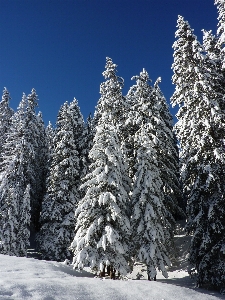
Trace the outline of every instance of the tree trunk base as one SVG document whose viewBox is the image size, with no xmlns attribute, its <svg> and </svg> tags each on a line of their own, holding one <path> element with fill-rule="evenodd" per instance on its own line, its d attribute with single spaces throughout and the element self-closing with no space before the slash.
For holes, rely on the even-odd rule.
<svg viewBox="0 0 225 300">
<path fill-rule="evenodd" d="M 156 281 L 156 276 L 155 274 L 154 278 L 150 278 L 149 274 L 148 277 L 148 281 L 153 281 L 151 280 Z"/>
<path fill-rule="evenodd" d="M 110 270 L 110 279 L 116 280 L 115 279 L 115 275 L 116 271 L 111 265 Z"/>
<path fill-rule="evenodd" d="M 104 271 L 100 271 L 99 276 L 101 277 L 105 277 L 105 266 L 103 270 Z"/>
</svg>

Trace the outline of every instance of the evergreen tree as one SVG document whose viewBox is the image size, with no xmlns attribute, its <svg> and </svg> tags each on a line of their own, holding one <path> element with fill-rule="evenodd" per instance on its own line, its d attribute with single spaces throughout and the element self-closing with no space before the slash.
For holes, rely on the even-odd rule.
<svg viewBox="0 0 225 300">
<path fill-rule="evenodd" d="M 221 72 L 218 73 L 212 55 L 211 51 L 208 47 L 209 53 L 204 54 L 203 49 L 193 34 L 193 31 L 188 23 L 183 18 L 179 16 L 178 21 L 178 29 L 176 33 L 177 40 L 174 44 L 174 58 L 173 71 L 174 69 L 173 81 L 176 85 L 176 89 L 172 98 L 171 98 L 173 105 L 178 104 L 180 108 L 177 115 L 179 119 L 175 127 L 180 142 L 181 152 L 181 174 L 183 182 L 184 190 L 187 200 L 187 213 L 188 217 L 186 229 L 189 234 L 193 234 L 190 250 L 190 261 L 197 273 L 197 283 L 200 287 L 203 284 L 210 284 L 214 286 L 221 287 L 225 287 L 225 257 L 224 253 L 225 243 L 224 237 L 225 229 L 224 217 L 225 213 L 225 204 L 224 200 L 225 190 L 225 158 L 224 147 L 225 125 L 224 88 L 221 84 Z M 205 50 L 209 45 L 209 35 L 204 42 Z"/>
<path fill-rule="evenodd" d="M 101 84 L 100 89 L 101 97 L 98 103 L 96 116 L 97 124 L 95 131 L 94 143 L 89 155 L 92 162 L 89 172 L 85 178 L 81 188 L 86 188 L 86 193 L 83 199 L 79 203 L 75 213 L 77 220 L 75 231 L 75 237 L 71 245 L 71 249 L 74 253 L 74 257 L 73 261 L 74 267 L 83 268 L 85 264 L 89 264 L 93 270 L 95 267 L 97 270 L 104 271 L 105 266 L 110 266 L 118 270 L 121 274 L 125 274 L 131 270 L 128 264 L 129 258 L 129 249 L 128 245 L 130 234 L 130 225 L 127 213 L 127 208 L 129 204 L 129 197 L 126 189 L 128 180 L 126 177 L 126 164 L 123 159 L 119 129 L 120 121 L 120 110 L 123 105 L 122 88 L 121 80 L 116 75 L 116 66 L 109 57 L 107 58 L 106 69 L 103 74 L 107 81 Z"/>
<path fill-rule="evenodd" d="M 84 126 L 85 126 L 82 114 L 81 115 L 80 109 L 78 105 L 78 101 L 74 98 L 69 107 L 70 113 L 72 117 L 73 127 L 73 132 L 74 140 L 76 141 L 76 145 L 78 153 L 80 169 L 79 174 L 79 176 L 77 176 L 77 185 L 76 189 L 78 189 L 79 184 L 80 186 L 80 181 L 79 179 L 81 176 L 83 168 L 82 152 L 83 144 Z"/>
<path fill-rule="evenodd" d="M 41 208 L 41 204 L 43 199 L 45 176 L 46 172 L 45 168 L 47 159 L 46 158 L 46 153 L 45 136 L 43 119 L 41 114 L 37 115 L 36 114 L 35 110 L 38 105 L 38 97 L 34 88 L 31 92 L 27 97 L 26 121 L 27 131 L 27 139 L 32 146 L 32 150 L 31 154 L 29 167 L 26 174 L 27 179 L 30 184 L 30 189 L 31 221 L 31 225 L 34 230 L 37 231 L 39 230 L 39 219 Z"/>
<path fill-rule="evenodd" d="M 13 111 L 9 106 L 10 95 L 7 89 L 5 88 L 4 88 L 1 102 L 0 103 L 0 161 L 1 159 L 2 147 L 4 143 L 6 138 L 6 134 L 9 129 L 10 125 L 10 120 L 14 112 Z"/>
<path fill-rule="evenodd" d="M 177 115 L 178 121 L 176 124 L 175 128 L 174 128 L 179 141 L 181 150 L 180 153 L 180 168 L 182 171 L 182 167 L 188 159 L 188 157 L 192 157 L 194 150 L 191 144 L 186 143 L 186 149 L 184 150 L 181 144 L 181 137 L 185 140 L 189 139 L 190 131 L 190 122 L 193 122 L 192 117 L 189 116 L 189 103 L 187 100 L 193 99 L 193 92 L 195 89 L 195 84 L 196 76 L 195 72 L 198 68 L 199 62 L 201 55 L 202 47 L 198 41 L 191 28 L 188 22 L 184 21 L 183 17 L 178 16 L 178 29 L 174 36 L 178 38 L 175 42 L 173 46 L 174 50 L 174 62 L 172 66 L 174 73 L 172 79 L 175 85 L 175 91 L 171 99 L 172 106 L 179 105 L 179 110 Z M 184 184 L 185 179 L 183 176 L 187 177 L 191 174 L 181 173 L 182 184 Z M 187 202 L 188 198 L 184 187 L 183 194 L 185 203 Z"/>
<path fill-rule="evenodd" d="M 67 102 L 60 108 L 57 120 L 57 125 L 53 141 L 54 143 L 53 152 L 49 175 L 47 179 L 47 192 L 42 203 L 41 222 L 41 228 L 37 239 L 43 258 L 55 260 L 62 260 L 70 257 L 70 253 L 68 247 L 74 235 L 73 233 L 75 224 L 74 217 L 74 213 L 79 197 L 77 181 L 79 177 L 80 167 L 80 162 L 77 142 L 74 137 L 75 125 L 78 116 L 74 112 L 79 110 L 74 108 L 79 104 L 74 102 L 69 106 Z"/>
<path fill-rule="evenodd" d="M 40 227 L 40 223 L 39 221 L 41 209 L 43 198 L 46 192 L 46 181 L 48 170 L 48 162 L 49 156 L 46 132 L 44 123 L 41 112 L 40 111 L 36 117 L 36 118 L 38 133 L 39 137 L 37 141 L 38 146 L 36 150 L 35 168 L 36 184 L 36 192 L 37 204 L 38 204 L 35 221 L 36 227 L 36 231 L 39 231 Z"/>
<path fill-rule="evenodd" d="M 17 112 L 12 116 L 10 129 L 7 134 L 7 138 L 3 147 L 2 161 L 1 165 L 0 206 L 0 252 L 4 254 L 22 256 L 26 255 L 26 251 L 29 244 L 29 225 L 30 215 L 29 180 L 27 176 L 29 172 L 33 153 L 33 145 L 27 137 L 29 136 L 29 127 L 27 127 L 26 119 L 27 115 L 27 99 L 24 93 Z"/>
<path fill-rule="evenodd" d="M 218 21 L 217 38 L 216 48 L 219 49 L 220 55 L 221 65 L 221 69 L 225 70 L 225 30 L 225 4 L 223 0 L 215 0 L 215 5 L 217 6 L 218 12 Z"/>
<path fill-rule="evenodd" d="M 2 180 L 0 189 L 1 201 L 1 222 L 2 226 L 1 239 L 4 246 L 2 252 L 17 255 L 26 255 L 27 246 L 29 245 L 30 230 L 34 231 L 38 230 L 40 210 L 43 195 L 45 188 L 46 160 L 45 130 L 41 114 L 35 115 L 35 109 L 37 105 L 37 97 L 36 92 L 33 88 L 31 92 L 27 97 L 24 94 L 17 112 L 12 116 L 10 129 L 7 134 L 7 138 L 3 147 L 2 156 L 2 162 L 0 167 Z"/>
<path fill-rule="evenodd" d="M 107 57 L 106 60 L 106 69 L 103 73 L 104 78 L 110 78 L 106 82 L 102 83 L 100 87 L 100 92 L 101 96 L 98 102 L 94 116 L 93 121 L 93 126 L 94 130 L 97 125 L 99 120 L 104 112 L 106 108 L 109 109 L 111 105 L 111 100 L 113 96 L 114 99 L 114 112 L 113 116 L 116 121 L 117 125 L 116 125 L 120 133 L 120 139 L 123 143 L 124 135 L 124 124 L 126 116 L 125 117 L 125 112 L 128 106 L 126 98 L 122 94 L 122 89 L 124 85 L 124 78 L 117 76 L 116 64 L 114 64 L 111 58 Z M 104 101 L 101 100 L 104 98 Z"/>
<path fill-rule="evenodd" d="M 173 228 L 175 225 L 175 218 L 185 218 L 184 210 L 187 208 L 184 202 L 183 203 L 181 188 L 179 170 L 179 156 L 177 144 L 177 140 L 173 131 L 173 118 L 169 110 L 169 108 L 165 98 L 161 91 L 159 86 L 159 82 L 161 82 L 161 78 L 158 78 L 154 85 L 153 91 L 151 96 L 154 100 L 158 115 L 156 115 L 157 120 L 154 125 L 157 132 L 156 134 L 157 138 L 157 143 L 156 143 L 158 159 L 158 167 L 160 171 L 161 177 L 163 183 L 164 199 L 164 204 L 167 208 L 167 216 Z"/>
<path fill-rule="evenodd" d="M 131 215 L 133 253 L 135 258 L 146 263 L 149 278 L 155 277 L 157 268 L 162 271 L 163 275 L 167 277 L 165 266 L 170 264 L 169 259 L 173 237 L 172 226 L 174 222 L 171 212 L 166 209 L 165 205 L 163 189 L 167 191 L 161 178 L 167 171 L 167 182 L 169 182 L 168 177 L 172 177 L 169 171 L 169 163 L 175 159 L 172 156 L 173 145 L 171 143 L 173 136 L 171 129 L 167 127 L 160 113 L 169 114 L 165 109 L 166 104 L 157 84 L 152 88 L 149 84 L 150 79 L 145 69 L 139 75 L 132 78 L 136 80 L 136 84 L 129 89 L 128 96 L 129 102 L 133 104 L 131 108 L 127 122 L 133 135 L 130 140 L 133 142 L 133 172 L 132 210 L 132 217 Z M 165 160 L 162 159 L 163 155 Z"/>
</svg>

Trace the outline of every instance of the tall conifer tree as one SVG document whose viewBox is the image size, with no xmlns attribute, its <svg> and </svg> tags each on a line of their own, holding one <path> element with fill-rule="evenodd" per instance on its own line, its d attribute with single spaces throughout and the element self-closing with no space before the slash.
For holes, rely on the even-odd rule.
<svg viewBox="0 0 225 300">
<path fill-rule="evenodd" d="M 173 233 L 170 229 L 174 220 L 170 213 L 165 206 L 163 189 L 162 172 L 162 167 L 167 170 L 167 165 L 163 163 L 161 153 L 167 154 L 168 159 L 169 148 L 173 145 L 162 143 L 165 139 L 172 138 L 172 133 L 166 125 L 160 114 L 162 109 L 163 99 L 158 87 L 152 87 L 148 84 L 150 80 L 145 68 L 140 76 L 136 76 L 131 79 L 136 79 L 136 85 L 132 86 L 129 91 L 127 97 L 129 101 L 132 105 L 127 118 L 127 124 L 130 128 L 133 134 L 130 138 L 133 144 L 133 159 L 134 161 L 132 174 L 133 172 L 132 211 L 132 217 L 131 215 L 133 253 L 135 258 L 140 261 L 146 263 L 149 278 L 153 278 L 156 274 L 157 267 L 163 272 L 163 275 L 167 277 L 167 274 L 165 266 L 170 264 L 169 258 L 171 250 L 168 247 L 172 245 Z"/>
<path fill-rule="evenodd" d="M 5 88 L 4 88 L 1 102 L 0 103 L 0 162 L 1 160 L 2 147 L 5 141 L 7 132 L 9 129 L 10 125 L 10 121 L 12 116 L 14 112 L 9 106 L 10 95 L 7 89 Z"/>
<path fill-rule="evenodd" d="M 197 274 L 197 283 L 200 287 L 203 284 L 210 284 L 214 286 L 221 287 L 225 286 L 225 257 L 224 255 L 225 243 L 224 237 L 225 229 L 224 217 L 225 213 L 225 204 L 224 200 L 225 190 L 225 163 L 224 143 L 225 129 L 224 88 L 221 84 L 221 72 L 217 72 L 216 64 L 212 59 L 212 53 L 210 53 L 208 35 L 207 40 L 205 34 L 204 45 L 209 52 L 203 55 L 203 49 L 193 34 L 193 31 L 188 23 L 183 18 L 179 16 L 178 21 L 178 29 L 176 33 L 177 40 L 174 44 L 174 58 L 173 71 L 174 69 L 173 81 L 176 86 L 176 91 L 171 99 L 174 106 L 177 103 L 180 107 L 178 114 L 178 121 L 175 127 L 180 143 L 181 151 L 181 174 L 183 182 L 184 190 L 187 200 L 187 213 L 188 217 L 186 229 L 189 234 L 193 234 L 190 250 L 190 261 L 194 268 Z"/>
<path fill-rule="evenodd" d="M 219 49 L 220 53 L 221 67 L 222 67 L 221 69 L 225 70 L 225 4 L 223 0 L 215 0 L 215 5 L 217 6 L 218 14 L 218 21 L 217 38 L 218 38 L 216 47 Z"/>
<path fill-rule="evenodd" d="M 89 156 L 92 162 L 89 172 L 85 178 L 84 183 L 81 187 L 86 189 L 86 193 L 83 199 L 79 203 L 76 212 L 77 223 L 75 230 L 76 235 L 70 247 L 74 253 L 73 263 L 75 267 L 82 268 L 88 263 L 91 267 L 103 271 L 105 266 L 110 266 L 116 269 L 122 274 L 126 274 L 130 269 L 128 264 L 129 258 L 129 249 L 128 245 L 130 234 L 130 225 L 127 213 L 127 209 L 129 198 L 126 189 L 128 179 L 126 179 L 126 165 L 123 159 L 121 148 L 121 143 L 119 134 L 120 114 L 123 107 L 122 87 L 120 78 L 116 77 L 116 65 L 107 57 L 106 68 L 102 75 L 108 80 L 100 85 L 100 89 L 101 97 L 98 103 L 97 110 L 97 125 L 95 131 L 94 143 Z"/>
<path fill-rule="evenodd" d="M 26 177 L 30 186 L 30 191 L 31 199 L 30 197 L 31 213 L 31 226 L 35 231 L 39 231 L 39 220 L 41 205 L 43 198 L 44 187 L 45 177 L 46 170 L 45 169 L 47 159 L 46 156 L 46 151 L 45 138 L 44 125 L 41 113 L 37 116 L 35 111 L 38 105 L 38 97 L 34 88 L 31 92 L 27 97 L 26 119 L 25 120 L 27 128 L 26 137 L 32 147 L 30 155 L 30 159 L 29 166 L 26 172 Z"/>
<path fill-rule="evenodd" d="M 156 145 L 158 160 L 158 166 L 160 171 L 161 177 L 163 183 L 164 199 L 164 204 L 167 209 L 167 216 L 173 229 L 175 225 L 175 218 L 184 218 L 185 216 L 183 209 L 185 210 L 186 208 L 182 195 L 179 171 L 179 154 L 177 144 L 177 140 L 175 135 L 173 131 L 173 118 L 169 110 L 169 108 L 165 98 L 158 84 L 162 81 L 160 77 L 155 82 L 152 94 L 152 100 L 155 106 L 156 117 L 156 121 L 154 125 L 156 132 L 157 141 Z"/>
<path fill-rule="evenodd" d="M 61 107 L 58 115 L 57 124 L 53 141 L 54 143 L 52 158 L 49 175 L 47 179 L 47 192 L 42 203 L 41 222 L 41 229 L 38 235 L 39 250 L 41 251 L 43 258 L 49 259 L 60 260 L 71 257 L 68 248 L 72 239 L 75 225 L 74 216 L 74 212 L 79 199 L 78 182 L 80 171 L 80 162 L 78 148 L 78 141 L 74 138 L 74 133 L 77 133 L 75 125 L 79 119 L 78 126 L 82 125 L 81 116 L 79 116 L 74 111 L 79 112 L 78 104 L 77 101 L 73 101 L 69 107 L 67 102 Z"/>
<path fill-rule="evenodd" d="M 4 254 L 21 256 L 25 256 L 29 242 L 30 218 L 30 189 L 29 182 L 30 178 L 28 176 L 33 159 L 32 157 L 34 150 L 29 138 L 29 128 L 26 121 L 27 115 L 27 98 L 24 94 L 19 106 L 18 111 L 12 116 L 11 123 L 3 149 L 2 157 L 3 159 L 1 164 L 0 207 L 0 252 Z"/>
</svg>

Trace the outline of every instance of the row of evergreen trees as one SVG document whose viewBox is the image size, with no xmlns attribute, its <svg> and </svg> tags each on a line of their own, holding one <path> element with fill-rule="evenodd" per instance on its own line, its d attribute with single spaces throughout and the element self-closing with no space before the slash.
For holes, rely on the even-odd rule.
<svg viewBox="0 0 225 300">
<path fill-rule="evenodd" d="M 93 119 L 89 118 L 85 124 L 76 99 L 61 106 L 55 129 L 49 124 L 45 129 L 41 114 L 36 115 L 37 97 L 34 89 L 28 96 L 24 95 L 15 114 L 9 106 L 9 92 L 4 88 L 0 110 L 0 253 L 21 256 L 26 254 L 31 230 L 37 234 L 38 247 L 44 259 L 63 260 L 73 254 L 73 265 L 81 269 L 86 264 L 102 272 L 107 265 L 124 275 L 132 269 L 132 262 L 136 260 L 146 263 L 149 278 L 155 277 L 157 268 L 167 277 L 166 270 L 173 252 L 173 237 L 175 225 L 175 219 L 182 216 L 182 207 L 187 213 L 186 233 L 193 235 L 190 250 L 190 262 L 196 275 L 198 285 L 209 284 L 219 287 L 225 287 L 225 110 L 225 72 L 224 33 L 225 25 L 225 3 L 221 0 L 215 0 L 219 13 L 219 22 L 217 36 L 213 35 L 211 31 L 203 31 L 203 44 L 199 43 L 188 22 L 179 16 L 174 46 L 173 81 L 176 87 L 170 103 L 180 106 L 177 116 L 178 120 L 173 129 L 172 118 L 164 97 L 159 87 L 160 77 L 152 87 L 148 74 L 144 68 L 139 76 L 132 77 L 136 82 L 124 97 L 122 93 L 123 79 L 117 76 L 116 66 L 110 58 L 106 58 L 106 66 L 103 75 L 106 80 L 100 86 L 100 96 Z M 177 143 L 180 149 L 179 158 Z"/>
<path fill-rule="evenodd" d="M 159 87 L 160 78 L 151 87 L 148 73 L 144 70 L 134 78 L 136 82 L 125 97 L 122 93 L 123 79 L 116 75 L 116 66 L 108 57 L 103 75 L 106 80 L 100 87 L 101 98 L 99 100 L 93 120 L 89 117 L 85 124 L 76 99 L 69 103 L 64 103 L 59 111 L 55 130 L 50 123 L 45 130 L 40 113 L 36 115 L 37 96 L 34 89 L 26 98 L 24 94 L 16 114 L 9 107 L 9 92 L 4 89 L 1 103 L 2 109 L 4 136 L 1 147 L 1 229 L 0 233 L 1 253 L 13 255 L 25 255 L 29 244 L 29 231 L 36 232 L 39 251 L 44 259 L 62 260 L 71 256 L 71 250 L 74 254 L 73 264 L 80 268 L 86 264 L 100 270 L 109 264 L 123 275 L 132 270 L 132 257 L 147 263 L 150 278 L 155 276 L 157 267 L 166 275 L 165 265 L 169 265 L 169 259 L 172 248 L 175 219 L 181 212 L 178 206 L 178 198 L 181 202 L 179 179 L 178 152 L 172 124 L 172 117 L 165 99 Z"/>
</svg>

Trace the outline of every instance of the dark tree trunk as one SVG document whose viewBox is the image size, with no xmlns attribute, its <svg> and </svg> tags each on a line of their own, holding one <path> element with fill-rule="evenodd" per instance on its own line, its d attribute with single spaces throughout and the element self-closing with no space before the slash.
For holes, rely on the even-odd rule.
<svg viewBox="0 0 225 300">
<path fill-rule="evenodd" d="M 148 280 L 151 281 L 152 281 L 152 280 L 148 274 Z M 156 274 L 153 279 L 155 282 L 156 280 Z"/>
<path fill-rule="evenodd" d="M 110 277 L 110 270 L 111 268 L 109 264 L 107 267 L 107 273 Z"/>
<path fill-rule="evenodd" d="M 101 277 L 105 277 L 105 265 L 102 272 L 101 270 L 99 276 Z"/>
<path fill-rule="evenodd" d="M 115 280 L 115 275 L 116 271 L 111 265 L 110 270 L 110 278 L 114 280 Z"/>
</svg>

